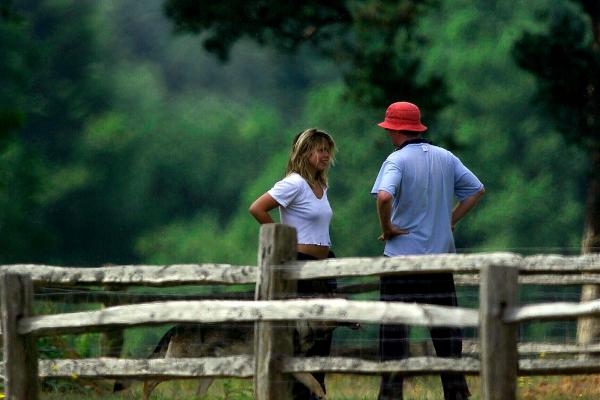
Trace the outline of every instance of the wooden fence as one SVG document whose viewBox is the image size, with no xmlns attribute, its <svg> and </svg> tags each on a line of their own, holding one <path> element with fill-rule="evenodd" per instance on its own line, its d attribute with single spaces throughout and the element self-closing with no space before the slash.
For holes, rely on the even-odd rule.
<svg viewBox="0 0 600 400">
<path fill-rule="evenodd" d="M 8 400 L 38 399 L 38 377 L 157 378 L 186 378 L 206 376 L 233 377 L 253 377 L 255 400 L 290 399 L 290 383 L 283 375 L 294 372 L 335 372 L 377 374 L 392 371 L 408 375 L 453 372 L 482 375 L 482 399 L 516 399 L 516 375 L 576 374 L 600 372 L 599 359 L 519 359 L 519 353 L 527 350 L 517 340 L 518 323 L 532 320 L 570 319 L 600 315 L 600 301 L 581 303 L 550 303 L 518 307 L 517 302 L 517 283 L 564 284 L 599 283 L 600 259 L 597 254 L 573 257 L 553 256 L 521 256 L 511 253 L 361 258 L 344 258 L 305 262 L 295 261 L 295 230 L 284 225 L 270 224 L 261 227 L 257 267 L 216 264 L 157 266 L 117 266 L 97 268 L 69 268 L 33 265 L 1 266 L 0 283 L 1 331 L 3 338 L 4 362 L 0 369 Z M 121 359 L 117 358 L 38 360 L 35 340 L 37 336 L 100 331 L 114 328 L 173 323 L 216 323 L 234 321 L 255 321 L 254 356 L 174 359 Z M 410 357 L 402 360 L 381 362 L 341 357 L 312 358 L 292 357 L 293 321 L 300 319 L 347 322 L 472 327 L 479 328 L 479 358 Z M 423 273 L 451 272 L 457 274 L 457 282 L 480 285 L 480 310 L 415 304 L 333 299 L 289 299 L 295 293 L 297 281 L 302 279 L 399 275 L 416 272 Z M 251 284 L 256 283 L 254 300 L 180 300 L 111 306 L 102 310 L 39 316 L 32 315 L 34 285 L 148 285 L 161 286 L 191 284 Z M 584 352 L 598 351 L 594 346 L 564 346 L 567 352 Z"/>
</svg>

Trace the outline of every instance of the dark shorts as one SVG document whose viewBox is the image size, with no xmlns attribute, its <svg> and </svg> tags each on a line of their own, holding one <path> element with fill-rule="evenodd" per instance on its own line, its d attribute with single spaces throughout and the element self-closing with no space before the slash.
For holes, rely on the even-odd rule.
<svg viewBox="0 0 600 400">
<path fill-rule="evenodd" d="M 322 279 L 300 280 L 298 283 L 297 292 L 300 297 L 314 297 L 331 294 L 335 292 L 337 288 L 337 283 L 335 278 L 324 278 Z M 303 253 L 297 252 L 297 260 L 303 261 L 318 260 L 316 257 Z M 329 254 L 327 258 L 335 258 L 335 255 L 333 251 L 329 251 Z"/>
</svg>

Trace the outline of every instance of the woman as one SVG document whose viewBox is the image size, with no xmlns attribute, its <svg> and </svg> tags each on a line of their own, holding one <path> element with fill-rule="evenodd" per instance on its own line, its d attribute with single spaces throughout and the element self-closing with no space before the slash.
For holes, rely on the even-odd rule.
<svg viewBox="0 0 600 400">
<path fill-rule="evenodd" d="M 330 249 L 329 223 L 333 214 L 327 196 L 328 183 L 327 178 L 328 167 L 333 163 L 335 143 L 329 134 L 313 128 L 300 133 L 294 138 L 285 173 L 285 178 L 278 182 L 268 191 L 253 202 L 249 209 L 250 214 L 261 224 L 274 222 L 268 211 L 279 207 L 281 223 L 294 227 L 297 231 L 297 260 L 315 260 L 336 257 Z M 321 294 L 331 294 L 336 288 L 336 280 L 317 279 L 298 281 L 298 296 L 313 296 Z M 315 343 L 305 356 L 328 356 L 331 348 L 331 332 L 315 337 Z M 294 383 L 294 399 L 311 399 L 315 398 L 302 384 Z M 325 373 L 314 373 L 315 377 L 325 389 Z M 295 350 L 300 347 L 295 338 Z"/>
<path fill-rule="evenodd" d="M 279 207 L 281 223 L 292 226 L 297 229 L 298 241 L 297 247 L 298 259 L 323 259 L 329 257 L 331 243 L 329 235 L 329 225 L 332 215 L 332 211 L 327 196 L 327 170 L 332 163 L 335 146 L 333 139 L 326 133 L 313 128 L 298 134 L 294 139 L 287 166 L 284 179 L 276 183 L 271 189 L 255 200 L 248 210 L 260 224 L 274 222 L 268 211 Z"/>
</svg>

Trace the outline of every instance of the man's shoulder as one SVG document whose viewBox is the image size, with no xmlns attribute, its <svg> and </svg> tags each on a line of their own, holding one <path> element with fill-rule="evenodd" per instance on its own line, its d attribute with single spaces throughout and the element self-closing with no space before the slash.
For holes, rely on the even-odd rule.
<svg viewBox="0 0 600 400">
<path fill-rule="evenodd" d="M 439 157 L 442 157 L 449 160 L 453 159 L 457 159 L 457 157 L 449 150 L 443 147 L 438 146 L 434 145 L 430 145 L 431 150 L 435 152 Z"/>
<path fill-rule="evenodd" d="M 424 144 L 417 144 L 413 145 L 409 148 L 397 150 L 390 154 L 387 158 L 387 160 L 392 161 L 396 161 L 409 160 L 422 152 L 423 147 L 425 145 L 426 151 L 430 151 L 440 155 L 441 156 L 454 157 L 454 154 L 448 150 L 444 148 L 430 143 Z M 414 151 L 415 149 L 419 149 L 418 151 Z"/>
<path fill-rule="evenodd" d="M 402 152 L 401 150 L 397 150 L 388 155 L 386 159 L 384 164 L 386 163 L 390 163 L 396 165 L 401 165 L 406 160 L 410 158 L 407 154 L 407 152 Z"/>
<path fill-rule="evenodd" d="M 429 144 L 430 148 L 441 153 L 448 154 L 453 154 L 449 150 L 443 147 L 437 145 L 431 144 Z"/>
</svg>

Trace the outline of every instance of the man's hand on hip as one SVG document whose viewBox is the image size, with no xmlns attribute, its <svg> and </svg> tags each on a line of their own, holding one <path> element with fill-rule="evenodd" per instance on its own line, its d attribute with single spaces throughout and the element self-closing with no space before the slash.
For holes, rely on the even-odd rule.
<svg viewBox="0 0 600 400">
<path fill-rule="evenodd" d="M 396 236 L 400 235 L 404 235 L 409 233 L 408 229 L 403 229 L 397 228 L 393 226 L 391 226 L 383 232 L 379 237 L 378 240 L 382 241 L 386 241 Z"/>
<path fill-rule="evenodd" d="M 382 233 L 377 240 L 386 241 L 396 236 L 408 234 L 408 230 L 394 227 L 391 223 L 391 212 L 393 196 L 386 191 L 380 190 L 377 196 L 377 210 L 380 221 L 380 225 L 382 229 Z"/>
</svg>

